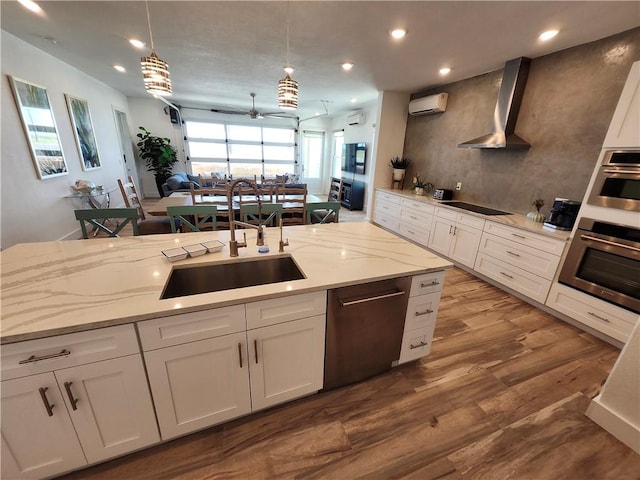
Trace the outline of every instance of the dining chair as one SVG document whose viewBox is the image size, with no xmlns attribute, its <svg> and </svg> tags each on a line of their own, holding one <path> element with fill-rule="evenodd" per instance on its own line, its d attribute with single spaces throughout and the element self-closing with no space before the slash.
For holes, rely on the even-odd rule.
<svg viewBox="0 0 640 480">
<path fill-rule="evenodd" d="M 307 224 L 328 223 L 339 223 L 339 214 L 341 205 L 339 201 L 330 201 L 326 202 L 310 203 L 306 204 Z"/>
<path fill-rule="evenodd" d="M 193 205 L 203 205 L 216 206 L 217 210 L 216 221 L 216 229 L 222 229 L 229 228 L 228 195 L 228 187 L 225 185 L 221 185 L 209 187 L 202 187 L 196 190 L 191 184 L 191 190 L 190 190 L 192 202 Z"/>
<path fill-rule="evenodd" d="M 240 215 L 243 222 L 255 225 L 274 226 L 279 225 L 283 208 L 283 205 L 279 203 L 262 203 L 259 208 L 257 203 L 250 204 L 240 204 Z"/>
<path fill-rule="evenodd" d="M 134 208 L 112 208 L 98 209 L 92 208 L 90 209 L 83 209 L 75 210 L 75 217 L 80 223 L 82 234 L 84 239 L 89 239 L 89 232 L 87 228 L 87 224 L 93 225 L 94 231 L 101 231 L 105 233 L 110 237 L 119 237 L 118 233 L 129 223 L 131 224 L 134 236 L 139 235 L 138 220 L 138 211 Z M 112 223 L 116 222 L 113 229 L 106 227 L 108 222 Z"/>
<path fill-rule="evenodd" d="M 182 232 L 188 231 L 197 232 L 204 230 L 217 230 L 217 206 L 201 204 L 199 205 L 175 206 L 167 206 L 167 215 L 173 220 L 179 220 L 179 224 Z M 173 227 L 173 233 L 178 232 L 174 222 L 170 222 Z"/>
<path fill-rule="evenodd" d="M 283 225 L 297 225 L 306 223 L 306 209 L 307 187 L 306 183 L 299 186 L 281 185 L 276 187 L 276 202 L 282 204 L 283 208 L 281 216 Z"/>
<path fill-rule="evenodd" d="M 169 216 L 146 216 L 139 197 L 132 177 L 128 175 L 127 183 L 118 178 L 118 183 L 126 208 L 136 208 L 138 216 L 138 228 L 141 235 L 172 233 L 179 225 L 172 225 Z"/>
</svg>

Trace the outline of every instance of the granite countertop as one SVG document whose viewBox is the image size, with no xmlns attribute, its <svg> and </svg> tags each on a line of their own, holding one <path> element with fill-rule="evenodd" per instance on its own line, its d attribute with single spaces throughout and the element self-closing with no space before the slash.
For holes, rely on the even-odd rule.
<svg viewBox="0 0 640 480">
<path fill-rule="evenodd" d="M 544 226 L 543 223 L 527 220 L 526 216 L 521 214 L 497 215 L 485 215 L 478 213 L 447 205 L 447 201 L 442 201 L 436 200 L 431 197 L 417 195 L 407 190 L 401 190 L 386 188 L 377 188 L 376 190 L 382 191 L 421 202 L 427 204 L 444 207 L 466 214 L 483 218 L 483 219 L 510 226 L 553 238 L 563 241 L 567 241 L 570 236 L 570 231 L 555 230 Z M 473 204 L 490 208 L 495 208 L 489 205 Z M 469 204 L 474 202 L 465 202 Z"/>
<path fill-rule="evenodd" d="M 228 247 L 229 231 L 224 231 L 33 243 L 18 244 L 0 252 L 1 268 L 0 294 L 2 305 L 0 324 L 1 344 L 128 323 L 141 320 L 295 294 L 304 293 L 406 275 L 415 275 L 451 267 L 450 262 L 372 224 L 360 222 L 284 227 L 284 237 L 290 239 L 283 255 L 291 255 L 307 278 L 301 280 L 160 300 L 162 290 L 173 267 L 242 260 L 278 254 L 279 231 L 275 228 L 267 229 L 267 240 L 272 250 L 266 254 L 257 253 L 255 230 L 247 230 L 247 248 L 242 248 L 237 259 L 230 259 Z M 216 239 L 226 243 L 222 251 L 170 263 L 160 252 L 165 249 Z"/>
</svg>

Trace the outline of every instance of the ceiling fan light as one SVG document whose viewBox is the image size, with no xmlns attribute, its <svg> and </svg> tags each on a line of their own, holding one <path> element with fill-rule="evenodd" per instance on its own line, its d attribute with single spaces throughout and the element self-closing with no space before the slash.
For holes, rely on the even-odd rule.
<svg viewBox="0 0 640 480">
<path fill-rule="evenodd" d="M 288 73 L 284 78 L 279 81 L 278 86 L 278 107 L 287 110 L 296 110 L 298 106 L 298 83 L 290 78 Z"/>
<path fill-rule="evenodd" d="M 154 95 L 164 96 L 168 96 L 172 95 L 172 87 L 170 78 L 169 67 L 167 63 L 159 58 L 153 50 L 149 57 L 141 57 L 141 67 L 146 91 Z"/>
</svg>

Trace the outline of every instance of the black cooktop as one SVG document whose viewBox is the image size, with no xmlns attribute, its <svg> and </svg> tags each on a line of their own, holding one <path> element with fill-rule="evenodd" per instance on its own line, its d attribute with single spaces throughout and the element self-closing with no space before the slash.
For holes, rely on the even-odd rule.
<svg viewBox="0 0 640 480">
<path fill-rule="evenodd" d="M 451 201 L 453 202 L 442 202 L 447 205 L 485 215 L 510 215 L 511 213 L 477 205 L 464 202 Z"/>
</svg>

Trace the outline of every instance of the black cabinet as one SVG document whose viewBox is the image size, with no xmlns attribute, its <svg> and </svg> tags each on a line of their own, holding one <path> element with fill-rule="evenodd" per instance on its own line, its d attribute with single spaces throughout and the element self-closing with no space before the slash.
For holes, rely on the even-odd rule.
<svg viewBox="0 0 640 480">
<path fill-rule="evenodd" d="M 364 199 L 365 182 L 351 181 L 342 179 L 342 186 L 341 205 L 351 210 L 363 210 Z"/>
</svg>

